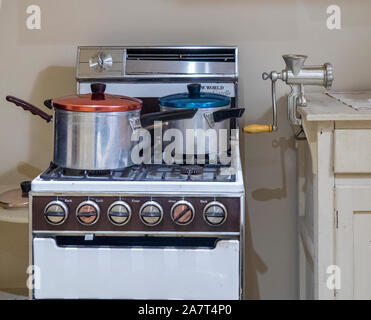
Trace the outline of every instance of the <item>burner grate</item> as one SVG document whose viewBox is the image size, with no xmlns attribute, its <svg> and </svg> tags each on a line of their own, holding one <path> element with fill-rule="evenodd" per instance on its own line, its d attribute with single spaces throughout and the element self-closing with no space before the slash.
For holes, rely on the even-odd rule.
<svg viewBox="0 0 371 320">
<path fill-rule="evenodd" d="M 203 165 L 199 166 L 171 165 L 157 165 L 153 164 L 149 165 L 136 165 L 120 170 L 78 170 L 60 167 L 51 162 L 50 167 L 40 175 L 40 179 L 47 181 L 175 181 L 184 182 L 189 181 L 198 182 L 235 182 L 235 175 L 223 174 L 222 169 L 229 167 L 222 165 Z"/>
</svg>

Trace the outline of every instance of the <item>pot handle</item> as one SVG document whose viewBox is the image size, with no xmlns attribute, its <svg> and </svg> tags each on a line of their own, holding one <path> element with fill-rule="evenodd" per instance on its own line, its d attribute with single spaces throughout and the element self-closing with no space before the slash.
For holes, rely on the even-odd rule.
<svg viewBox="0 0 371 320">
<path fill-rule="evenodd" d="M 22 192 L 22 197 L 28 197 L 29 193 L 31 190 L 31 181 L 24 181 L 20 183 L 21 188 Z"/>
<path fill-rule="evenodd" d="M 45 105 L 48 109 L 52 110 L 53 109 L 52 100 L 53 99 L 48 99 L 44 101 L 44 107 Z"/>
<path fill-rule="evenodd" d="M 13 103 L 18 106 L 23 108 L 24 110 L 29 111 L 33 114 L 39 116 L 47 122 L 49 122 L 52 120 L 53 116 L 46 113 L 29 103 L 25 101 L 15 97 L 11 96 L 7 96 L 6 99 L 9 102 Z"/>
<path fill-rule="evenodd" d="M 225 109 L 213 112 L 213 119 L 215 123 L 220 122 L 228 119 L 237 118 L 241 118 L 245 111 L 245 109 L 243 108 L 232 108 L 228 109 Z"/>
<path fill-rule="evenodd" d="M 180 110 L 175 110 L 160 112 L 151 113 L 143 115 L 140 117 L 142 127 L 147 127 L 152 125 L 154 121 L 168 121 L 175 120 L 192 119 L 196 113 L 198 109 L 182 109 Z"/>
</svg>

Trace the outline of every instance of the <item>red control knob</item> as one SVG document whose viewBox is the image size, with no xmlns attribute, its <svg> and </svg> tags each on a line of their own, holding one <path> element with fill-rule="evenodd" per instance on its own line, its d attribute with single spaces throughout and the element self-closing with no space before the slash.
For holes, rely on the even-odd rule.
<svg viewBox="0 0 371 320">
<path fill-rule="evenodd" d="M 80 223 L 84 225 L 92 225 L 98 221 L 100 213 L 100 211 L 99 207 L 95 202 L 91 201 L 85 201 L 78 206 L 76 213 L 77 218 Z"/>
<path fill-rule="evenodd" d="M 194 208 L 190 202 L 186 201 L 180 201 L 176 203 L 175 203 L 171 209 L 171 217 L 174 222 L 179 225 L 186 225 L 190 224 L 193 220 L 194 218 L 195 212 Z"/>
</svg>

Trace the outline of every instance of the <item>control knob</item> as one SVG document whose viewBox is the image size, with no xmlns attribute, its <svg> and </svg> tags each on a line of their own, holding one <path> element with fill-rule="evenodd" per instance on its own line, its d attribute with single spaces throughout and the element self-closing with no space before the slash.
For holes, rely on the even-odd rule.
<svg viewBox="0 0 371 320">
<path fill-rule="evenodd" d="M 171 209 L 171 217 L 174 222 L 179 225 L 187 225 L 191 223 L 193 221 L 195 213 L 195 210 L 191 203 L 187 201 L 179 201 L 173 205 Z"/>
<path fill-rule="evenodd" d="M 76 215 L 79 222 L 84 225 L 92 225 L 97 222 L 99 218 L 100 212 L 99 206 L 94 202 L 89 200 L 90 201 L 85 201 L 81 203 L 78 207 L 76 211 Z"/>
<path fill-rule="evenodd" d="M 97 55 L 90 58 L 89 63 L 90 68 L 91 68 L 99 72 L 111 68 L 113 64 L 113 60 L 111 55 L 103 52 L 99 52 Z"/>
<path fill-rule="evenodd" d="M 204 209 L 204 218 L 206 222 L 210 225 L 214 226 L 218 226 L 222 225 L 225 221 L 227 217 L 227 209 L 222 203 L 215 201 L 208 203 Z"/>
<path fill-rule="evenodd" d="M 162 208 L 157 202 L 153 201 L 149 201 L 145 203 L 144 203 L 140 209 L 140 218 L 145 225 L 150 226 L 154 226 L 158 224 L 162 221 L 163 217 L 163 210 Z"/>
<path fill-rule="evenodd" d="M 49 224 L 55 225 L 59 225 L 63 223 L 64 223 L 68 216 L 68 208 L 64 202 L 57 200 L 58 201 L 53 201 L 47 204 L 44 211 L 44 216 L 46 220 Z"/>
<path fill-rule="evenodd" d="M 124 225 L 130 220 L 131 216 L 131 209 L 129 205 L 126 202 L 122 201 L 116 201 L 109 207 L 108 212 L 108 217 L 111 223 L 115 225 L 120 226 Z"/>
</svg>

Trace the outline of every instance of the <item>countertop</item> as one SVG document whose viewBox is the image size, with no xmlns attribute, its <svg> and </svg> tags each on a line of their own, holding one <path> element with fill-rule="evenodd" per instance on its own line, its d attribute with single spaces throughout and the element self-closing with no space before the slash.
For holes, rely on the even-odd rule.
<svg viewBox="0 0 371 320">
<path fill-rule="evenodd" d="M 351 107 L 323 93 L 312 93 L 306 95 L 307 101 L 308 102 L 306 107 L 298 107 L 298 112 L 303 120 L 310 121 L 371 121 L 371 111 L 358 111 Z"/>
<path fill-rule="evenodd" d="M 14 223 L 20 223 L 27 224 L 28 222 L 28 208 L 16 209 L 4 209 L 4 208 L 0 206 L 0 221 Z M 11 185 L 0 185 L 0 193 L 4 192 L 8 190 L 16 189 L 19 186 Z"/>
</svg>

